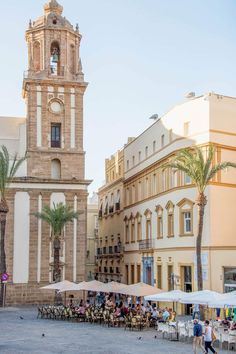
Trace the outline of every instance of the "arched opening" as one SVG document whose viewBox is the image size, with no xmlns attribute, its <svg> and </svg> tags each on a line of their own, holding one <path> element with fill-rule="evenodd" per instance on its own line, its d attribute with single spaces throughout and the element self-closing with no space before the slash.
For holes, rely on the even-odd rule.
<svg viewBox="0 0 236 354">
<path fill-rule="evenodd" d="M 54 41 L 53 41 L 51 45 L 51 54 L 50 61 L 51 75 L 56 75 L 54 76 L 60 75 L 60 47 L 58 42 Z"/>
<path fill-rule="evenodd" d="M 61 163 L 59 159 L 53 159 L 51 162 L 51 178 L 54 179 L 61 179 Z"/>
<path fill-rule="evenodd" d="M 40 44 L 37 40 L 35 43 L 34 41 L 33 48 L 33 66 L 35 71 L 40 71 Z"/>
<path fill-rule="evenodd" d="M 76 64 L 75 51 L 75 46 L 72 44 L 70 47 L 70 72 L 73 74 L 75 74 L 76 68 L 76 66 L 75 62 Z"/>
</svg>

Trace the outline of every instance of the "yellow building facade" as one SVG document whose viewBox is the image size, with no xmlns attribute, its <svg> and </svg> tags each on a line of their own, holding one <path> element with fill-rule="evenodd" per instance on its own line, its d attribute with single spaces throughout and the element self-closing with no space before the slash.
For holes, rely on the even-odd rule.
<svg viewBox="0 0 236 354">
<path fill-rule="evenodd" d="M 124 179 L 124 228 L 125 248 L 124 252 L 125 276 L 127 283 L 142 281 L 156 286 L 165 290 L 180 289 L 186 291 L 196 291 L 196 264 L 195 249 L 197 230 L 197 206 L 195 202 L 197 195 L 197 191 L 188 176 L 181 173 L 163 169 L 163 164 L 170 160 L 180 149 L 197 145 L 201 146 L 206 149 L 210 142 L 216 146 L 215 157 L 215 162 L 230 161 L 236 163 L 236 98 L 223 96 L 211 93 L 197 97 L 193 96 L 182 104 L 176 106 L 153 124 L 139 136 L 124 148 L 124 162 L 125 166 Z M 227 171 L 219 172 L 206 189 L 207 201 L 204 224 L 202 247 L 202 257 L 204 284 L 204 288 L 222 292 L 236 289 L 236 240 L 235 236 L 236 222 L 234 214 L 236 199 L 236 172 L 233 168 Z"/>
<path fill-rule="evenodd" d="M 123 282 L 124 266 L 124 256 L 123 252 L 124 246 L 123 217 L 123 209 L 124 205 L 123 196 L 123 178 L 124 174 L 123 167 L 124 166 L 123 157 L 124 152 L 121 150 L 112 155 L 110 159 L 106 159 L 105 166 L 105 172 L 106 180 L 104 186 L 100 188 L 98 192 L 99 202 L 99 218 L 97 258 L 97 262 L 98 280 L 106 282 L 111 281 Z"/>
</svg>

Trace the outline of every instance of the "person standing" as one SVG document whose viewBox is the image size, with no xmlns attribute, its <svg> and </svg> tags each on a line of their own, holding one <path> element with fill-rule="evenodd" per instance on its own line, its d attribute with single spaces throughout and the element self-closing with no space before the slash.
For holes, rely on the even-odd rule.
<svg viewBox="0 0 236 354">
<path fill-rule="evenodd" d="M 197 350 L 199 346 L 202 349 L 203 353 L 207 353 L 206 352 L 202 344 L 202 325 L 198 323 L 198 319 L 195 319 L 194 321 L 193 334 L 194 338 L 193 339 L 193 350 L 194 354 L 197 354 Z"/>
<path fill-rule="evenodd" d="M 205 323 L 205 330 L 204 334 L 205 342 L 205 347 L 206 353 L 208 353 L 208 349 L 210 349 L 212 353 L 216 353 L 217 354 L 217 353 L 214 348 L 213 348 L 211 344 L 212 344 L 212 327 L 210 325 L 208 320 L 206 320 Z"/>
</svg>

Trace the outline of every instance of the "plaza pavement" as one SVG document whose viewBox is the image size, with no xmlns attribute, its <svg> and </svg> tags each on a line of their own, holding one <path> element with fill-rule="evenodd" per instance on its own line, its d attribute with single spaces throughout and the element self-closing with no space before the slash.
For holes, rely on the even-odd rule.
<svg viewBox="0 0 236 354">
<path fill-rule="evenodd" d="M 0 310 L 0 354 L 59 354 L 63 353 L 70 354 L 133 354 L 192 354 L 192 347 L 188 344 L 159 339 L 155 339 L 156 330 L 149 330 L 140 332 L 134 331 L 126 331 L 122 328 L 109 328 L 96 324 L 80 323 L 42 319 L 37 319 L 37 308 L 9 308 Z M 218 353 L 225 354 L 230 352 L 224 351 L 218 351 Z"/>
</svg>

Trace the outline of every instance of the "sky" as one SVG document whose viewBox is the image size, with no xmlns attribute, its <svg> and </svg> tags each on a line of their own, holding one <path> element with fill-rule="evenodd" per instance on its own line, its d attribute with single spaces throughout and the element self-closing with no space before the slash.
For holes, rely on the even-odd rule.
<svg viewBox="0 0 236 354">
<path fill-rule="evenodd" d="M 81 56 L 85 78 L 89 83 L 84 100 L 84 111 L 86 163 L 86 178 L 94 180 L 90 187 L 90 192 L 96 191 L 104 182 L 104 161 L 125 144 L 129 136 L 137 136 L 153 122 L 148 118 L 154 114 L 162 115 L 172 107 L 183 101 L 186 94 L 193 91 L 197 95 L 212 91 L 226 95 L 236 96 L 236 29 L 235 21 L 236 9 L 236 0 L 100 0 L 58 0 L 64 7 L 64 15 L 73 24 L 79 23 L 80 32 L 83 36 L 81 46 Z M 21 97 L 23 73 L 27 68 L 27 50 L 24 34 L 30 18 L 34 20 L 43 14 L 43 6 L 46 0 L 13 0 L 9 1 L 0 1 L 0 12 L 1 16 L 0 27 L 0 116 L 26 116 L 25 102 Z"/>
</svg>

